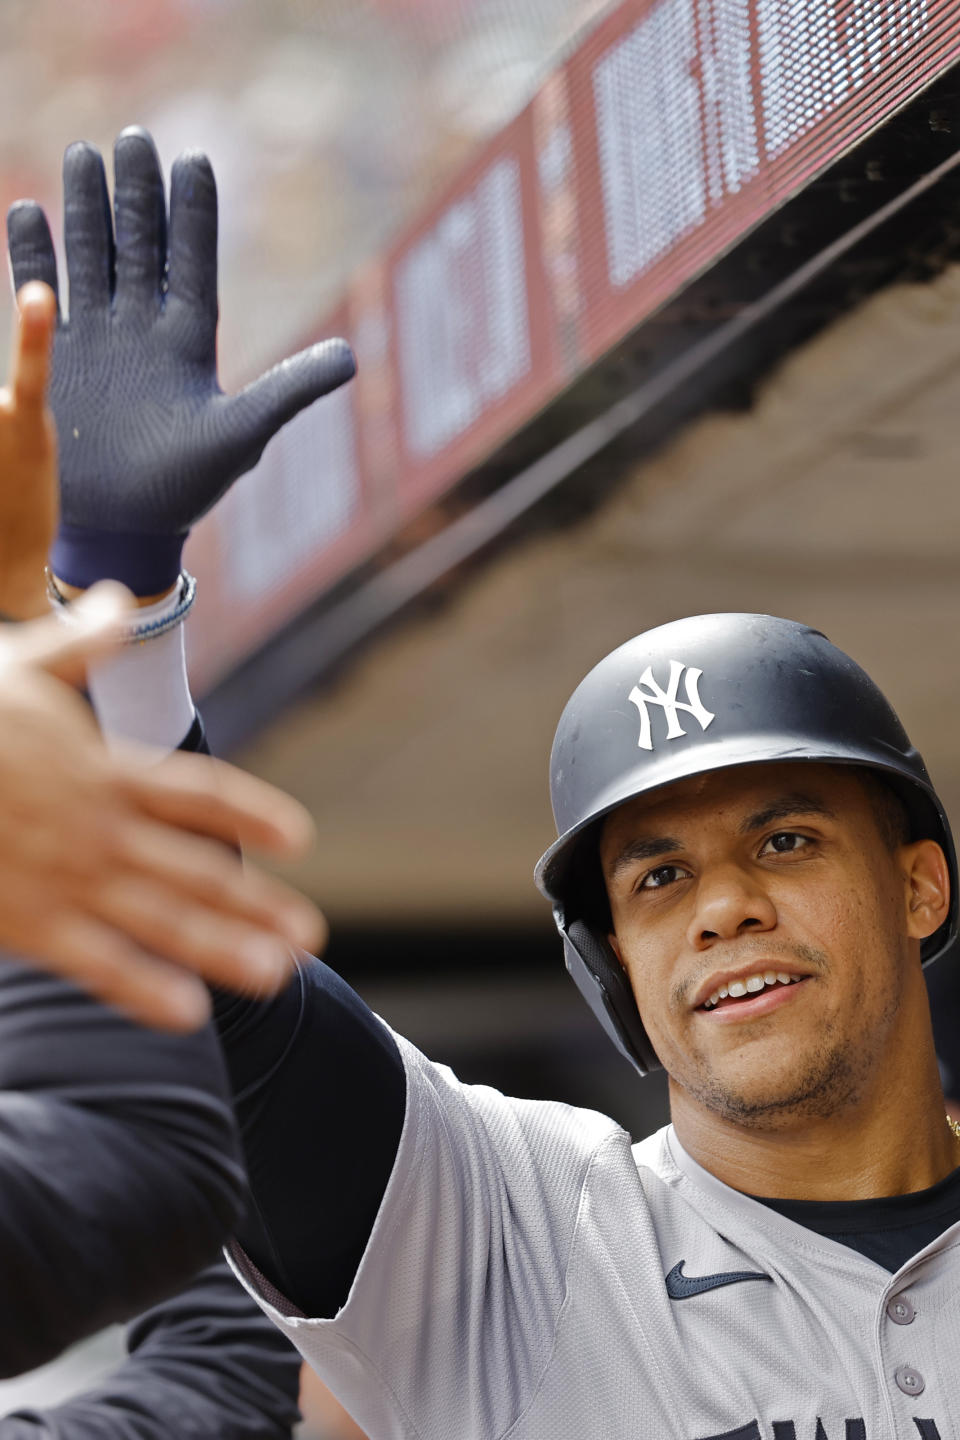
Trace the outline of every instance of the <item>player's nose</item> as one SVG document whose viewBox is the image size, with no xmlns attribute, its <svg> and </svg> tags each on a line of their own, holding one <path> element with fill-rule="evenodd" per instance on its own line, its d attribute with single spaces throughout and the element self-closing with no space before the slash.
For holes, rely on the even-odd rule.
<svg viewBox="0 0 960 1440">
<path fill-rule="evenodd" d="M 731 940 L 750 930 L 764 931 L 772 929 L 777 925 L 777 913 L 772 899 L 763 885 L 760 877 L 736 865 L 729 864 L 713 868 L 701 876 L 697 888 L 695 908 L 687 934 L 688 943 L 696 950 L 707 949 L 718 940 Z"/>
</svg>

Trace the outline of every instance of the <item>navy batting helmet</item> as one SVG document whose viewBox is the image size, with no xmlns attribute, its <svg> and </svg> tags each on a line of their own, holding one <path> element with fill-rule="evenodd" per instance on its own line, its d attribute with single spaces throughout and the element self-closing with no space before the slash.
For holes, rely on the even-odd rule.
<svg viewBox="0 0 960 1440">
<path fill-rule="evenodd" d="M 570 974 L 617 1048 L 643 1073 L 660 1065 L 641 1022 L 629 983 L 609 945 L 597 908 L 599 821 L 626 800 L 709 770 L 766 762 L 813 762 L 863 766 L 881 774 L 898 794 L 909 817 L 912 838 L 931 837 L 942 846 L 950 868 L 951 896 L 948 919 L 921 947 L 924 965 L 939 957 L 957 937 L 957 863 L 948 821 L 922 760 L 885 697 L 865 672 L 819 632 L 799 623 L 766 615 L 720 614 L 681 619 L 642 634 L 613 651 L 587 675 L 568 702 L 558 726 L 551 757 L 551 795 L 559 836 L 537 864 L 535 882 L 552 903 Z"/>
</svg>

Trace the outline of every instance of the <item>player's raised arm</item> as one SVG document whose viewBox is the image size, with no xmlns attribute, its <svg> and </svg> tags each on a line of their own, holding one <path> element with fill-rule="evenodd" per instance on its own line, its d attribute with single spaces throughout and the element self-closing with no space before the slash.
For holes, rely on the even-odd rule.
<svg viewBox="0 0 960 1440">
<path fill-rule="evenodd" d="M 200 1024 L 208 1011 L 207 992 L 197 977 L 254 989 L 275 987 L 287 973 L 289 946 L 318 939 L 320 918 L 302 898 L 240 864 L 223 846 L 241 841 L 279 853 L 294 851 L 309 840 L 309 821 L 295 801 L 227 767 L 184 756 L 157 765 L 158 756 L 107 754 L 85 703 L 65 684 L 82 682 L 87 667 L 120 641 L 129 596 L 115 586 L 91 591 L 63 625 L 51 618 L 22 625 L 0 624 L 0 945 L 79 982 L 140 1020 L 175 1027 Z M 50 288 L 34 282 L 23 287 L 11 385 L 0 394 L 0 616 L 21 621 L 47 610 L 43 566 L 57 526 L 56 444 L 45 397 L 56 305 Z"/>
<path fill-rule="evenodd" d="M 68 597 L 104 578 L 121 579 L 145 606 L 136 634 L 151 636 L 149 660 L 138 666 L 136 649 L 126 653 L 123 662 L 91 676 L 91 694 L 108 735 L 118 730 L 171 750 L 186 736 L 193 718 L 183 659 L 182 629 L 174 622 L 190 607 L 192 584 L 181 572 L 181 550 L 191 527 L 239 477 L 255 465 L 268 441 L 289 418 L 354 375 L 354 356 L 341 339 L 319 343 L 282 362 L 234 397 L 222 394 L 216 374 L 218 196 L 209 160 L 195 151 L 180 156 L 172 170 L 169 211 L 154 143 L 142 129 L 131 127 L 115 143 L 115 225 L 100 153 L 84 142 L 70 146 L 64 160 L 64 234 L 71 314 L 56 326 L 51 401 L 60 440 L 62 513 L 51 550 L 51 568 L 59 592 Z M 21 201 L 8 214 L 9 253 L 16 287 L 38 279 L 56 289 L 57 265 L 47 219 L 35 202 Z M 163 667 L 163 685 L 147 678 Z"/>
<path fill-rule="evenodd" d="M 194 750 L 206 748 L 189 693 L 183 655 L 184 579 L 179 575 L 180 549 L 189 526 L 240 472 L 254 463 L 269 435 L 296 410 L 353 374 L 352 356 L 340 341 L 317 347 L 283 364 L 232 401 L 219 394 L 215 369 L 217 201 L 207 158 L 189 153 L 174 165 L 168 226 L 163 183 L 153 143 L 141 130 L 122 134 L 116 145 L 116 240 L 100 155 L 86 145 L 71 146 L 64 161 L 64 204 L 71 321 L 57 324 L 51 396 L 60 436 L 63 519 L 51 556 L 58 586 L 69 597 L 106 576 L 123 577 L 143 604 L 126 625 L 133 634 L 150 624 L 139 642 L 91 672 L 90 689 L 103 730 L 113 741 L 132 740 Z M 333 1313 L 347 1294 L 390 1173 L 403 1120 L 404 1078 L 394 1041 L 346 985 L 318 961 L 266 1005 L 236 999 L 218 988 L 217 1019 L 238 1103 L 258 1203 L 243 1225 L 243 1237 L 255 1258 L 309 1310 Z M 57 279 L 52 243 L 42 211 L 23 202 L 7 218 L 14 282 Z M 328 1121 L 324 1147 L 291 1147 L 285 1138 L 313 1096 L 336 1090 L 350 1098 Z M 266 919 L 271 897 L 247 871 L 251 902 Z M 209 765 L 198 755 L 182 755 L 178 764 Z M 341 1175 L 336 1187 L 328 1184 L 331 1163 Z M 141 784 L 150 785 L 155 771 L 140 770 Z M 160 405 L 166 422 L 154 423 Z"/>
<path fill-rule="evenodd" d="M 216 376 L 217 272 L 217 196 L 207 157 L 191 152 L 174 163 L 168 212 L 158 158 L 149 135 L 131 128 L 115 144 L 115 222 L 100 154 L 85 144 L 70 146 L 64 161 L 65 239 L 71 316 L 56 327 L 51 399 L 61 440 L 60 465 L 63 514 L 50 559 L 59 592 L 70 599 L 104 577 L 122 578 L 142 603 L 126 627 L 139 641 L 91 672 L 90 690 L 103 731 L 114 743 L 129 740 L 194 750 L 206 748 L 188 689 L 182 634 L 191 582 L 180 573 L 180 551 L 189 527 L 260 454 L 269 437 L 295 412 L 353 375 L 353 357 L 344 342 L 330 341 L 286 361 L 234 399 L 221 395 Z M 217 990 L 217 1020 L 238 1104 L 257 1203 L 242 1227 L 251 1254 L 305 1307 L 320 1314 L 338 1309 L 350 1286 L 390 1173 L 403 1120 L 405 1078 L 391 1036 L 338 976 L 304 956 L 307 969 L 267 1004 L 252 1003 Z M 15 284 L 57 280 L 51 235 L 41 209 L 25 201 L 11 210 L 7 229 Z M 324 1147 L 291 1147 L 286 1138 L 315 1095 L 335 1091 L 350 1098 L 327 1121 Z M 182 755 L 179 763 L 210 764 L 197 755 Z M 263 890 L 257 903 L 265 917 L 270 897 Z M 331 1164 L 341 1176 L 336 1187 L 328 1184 Z"/>
</svg>

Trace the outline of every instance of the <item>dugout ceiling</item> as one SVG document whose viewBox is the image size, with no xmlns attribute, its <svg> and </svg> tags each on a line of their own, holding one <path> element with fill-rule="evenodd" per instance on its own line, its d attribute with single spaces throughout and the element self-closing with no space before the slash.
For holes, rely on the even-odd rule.
<svg viewBox="0 0 960 1440">
<path fill-rule="evenodd" d="M 301 796 L 316 817 L 321 843 L 296 873 L 297 880 L 324 905 L 334 923 L 539 923 L 546 910 L 530 880 L 533 863 L 552 834 L 547 798 L 547 759 L 555 721 L 570 690 L 598 656 L 636 631 L 682 614 L 727 609 L 768 610 L 813 623 L 860 660 L 890 695 L 928 763 L 950 811 L 960 819 L 960 564 L 960 269 L 952 268 L 931 284 L 895 286 L 865 303 L 787 359 L 761 386 L 752 410 L 706 416 L 691 425 L 657 456 L 638 465 L 593 515 L 529 535 L 480 571 L 433 595 L 429 606 L 382 635 L 328 683 L 280 717 L 239 757 L 245 765 Z"/>
</svg>

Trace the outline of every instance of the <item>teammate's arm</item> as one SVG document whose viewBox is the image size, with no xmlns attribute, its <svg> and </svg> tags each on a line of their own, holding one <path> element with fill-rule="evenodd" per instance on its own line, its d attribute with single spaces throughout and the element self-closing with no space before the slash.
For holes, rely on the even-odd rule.
<svg viewBox="0 0 960 1440">
<path fill-rule="evenodd" d="M 184 1283 L 203 1265 L 210 1263 L 235 1222 L 244 1197 L 243 1174 L 221 1055 L 210 1028 L 186 1035 L 143 1030 L 64 981 L 6 961 L 0 964 L 0 1374 L 13 1376 L 47 1361 L 70 1343 L 112 1321 L 128 1318 Z"/>
<path fill-rule="evenodd" d="M 169 1440 L 188 1431 L 207 1440 L 288 1440 L 298 1419 L 300 1357 L 249 1298 L 222 1261 L 202 1273 L 188 1287 L 137 1319 L 127 1330 L 128 1357 L 103 1383 L 54 1407 L 18 1411 L 0 1421 L 0 1440 L 122 1440 L 135 1434 L 138 1440 Z"/>
<path fill-rule="evenodd" d="M 186 1029 L 201 1024 L 210 1010 L 200 977 L 254 991 L 275 989 L 288 975 L 290 948 L 314 928 L 314 908 L 273 880 L 244 868 L 226 845 L 248 835 L 276 852 L 291 849 L 308 833 L 298 806 L 227 767 L 186 755 L 145 765 L 140 754 L 124 757 L 106 752 L 87 706 L 58 679 L 96 649 L 98 620 L 78 636 L 66 633 L 52 620 L 34 622 L 13 634 L 0 631 L 0 945 L 82 985 L 143 1023 Z"/>
</svg>

